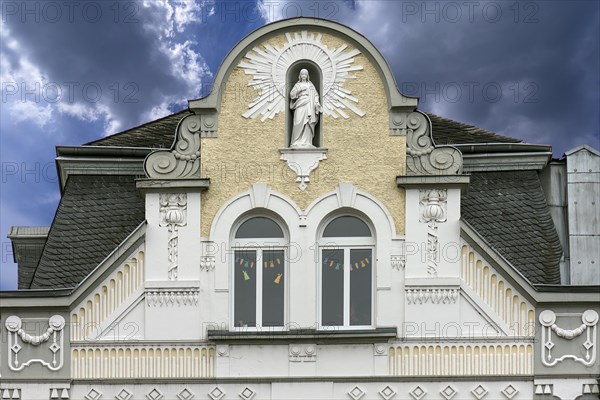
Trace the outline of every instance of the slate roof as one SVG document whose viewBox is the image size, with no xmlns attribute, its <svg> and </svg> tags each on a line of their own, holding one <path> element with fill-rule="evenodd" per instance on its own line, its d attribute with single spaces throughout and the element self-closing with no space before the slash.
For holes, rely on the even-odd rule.
<svg viewBox="0 0 600 400">
<path fill-rule="evenodd" d="M 18 264 L 18 289 L 24 289 L 29 288 L 36 268 L 39 262 L 48 234 L 50 227 L 34 226 L 12 226 L 7 237 L 12 240 L 13 255 L 14 259 Z"/>
<path fill-rule="evenodd" d="M 179 121 L 186 115 L 190 113 L 187 109 L 154 121 L 129 129 L 125 131 L 102 138 L 85 144 L 87 146 L 107 146 L 130 147 L 167 148 L 171 147 L 174 141 L 176 128 Z"/>
<path fill-rule="evenodd" d="M 30 288 L 64 288 L 75 287 L 145 219 L 144 212 L 145 208 L 143 199 L 137 191 L 133 176 L 103 175 L 71 175 L 68 179 L 45 245 L 41 258 L 34 275 Z"/>
<path fill-rule="evenodd" d="M 472 172 L 468 193 L 462 197 L 461 206 L 462 217 L 497 251 L 503 256 L 533 284 L 560 284 L 560 260 L 562 253 L 562 248 L 546 202 L 544 194 L 536 171 L 506 171 L 502 172 Z"/>
<path fill-rule="evenodd" d="M 148 123 L 95 141 L 84 144 L 90 146 L 148 147 L 153 148 L 170 148 L 174 140 L 176 127 L 181 118 L 190 113 L 188 109 Z M 521 140 L 500 135 L 487 130 L 438 116 L 427 112 L 432 124 L 433 135 L 435 143 L 440 145 L 453 144 L 496 143 L 522 143 Z"/>
<path fill-rule="evenodd" d="M 427 113 L 432 123 L 433 136 L 435 143 L 439 145 L 456 144 L 491 143 L 521 143 L 524 141 L 514 138 L 508 137 L 471 125 L 466 124 L 432 114 Z"/>
<path fill-rule="evenodd" d="M 82 176 L 72 175 L 68 181 L 45 247 L 30 288 L 55 288 L 76 286 L 144 220 L 144 204 L 135 187 L 134 176 Z M 469 191 L 462 199 L 462 215 L 485 239 L 532 283 L 549 284 L 560 284 L 559 264 L 562 250 L 536 171 L 506 171 L 500 172 L 472 173 Z M 173 141 L 177 124 L 189 111 L 185 110 L 155 121 L 85 144 L 91 146 L 169 148 Z M 429 114 L 432 124 L 436 144 L 521 143 L 518 139 L 508 138 L 480 128 Z"/>
</svg>

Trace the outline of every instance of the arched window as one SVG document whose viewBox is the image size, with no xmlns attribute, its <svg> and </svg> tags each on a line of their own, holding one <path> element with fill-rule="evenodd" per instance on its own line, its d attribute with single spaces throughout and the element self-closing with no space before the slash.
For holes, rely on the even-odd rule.
<svg viewBox="0 0 600 400">
<path fill-rule="evenodd" d="M 237 328 L 268 327 L 283 327 L 285 319 L 285 293 L 287 269 L 286 264 L 287 243 L 282 227 L 270 217 L 256 216 L 243 221 L 236 227 L 232 245 L 234 250 L 233 265 L 233 326 Z"/>
<path fill-rule="evenodd" d="M 375 241 L 370 228 L 363 220 L 355 216 L 348 215 L 337 217 L 327 222 L 320 238 L 320 322 L 322 326 L 353 327 L 373 327 L 373 292 L 375 253 Z"/>
</svg>

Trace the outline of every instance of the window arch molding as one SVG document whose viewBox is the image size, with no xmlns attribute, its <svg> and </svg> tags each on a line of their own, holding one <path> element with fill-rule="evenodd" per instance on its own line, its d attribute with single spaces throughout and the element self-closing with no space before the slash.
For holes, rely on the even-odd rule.
<svg viewBox="0 0 600 400">
<path fill-rule="evenodd" d="M 253 239 L 279 239 L 278 241 L 282 244 L 289 243 L 290 237 L 288 225 L 278 214 L 268 209 L 262 208 L 255 208 L 241 215 L 232 225 L 229 238 L 229 243 L 244 242 L 251 244 Z M 267 236 L 259 234 L 253 238 L 243 237 L 238 237 L 237 235 L 240 228 L 244 229 L 244 225 L 254 219 L 262 219 L 264 218 L 274 222 L 281 231 L 281 237 Z"/>
<path fill-rule="evenodd" d="M 392 216 L 383 203 L 374 196 L 367 192 L 361 190 L 349 183 L 340 183 L 335 190 L 327 193 L 313 201 L 306 209 L 306 223 L 309 230 L 308 234 L 315 238 L 319 236 L 322 222 L 333 213 L 345 208 L 347 212 L 354 213 L 370 221 L 372 231 L 376 226 L 376 239 L 378 242 L 396 239 L 400 239 L 396 232 L 396 226 Z"/>
<path fill-rule="evenodd" d="M 321 220 L 317 230 L 317 239 L 328 238 L 324 236 L 325 231 L 331 222 L 341 217 L 350 217 L 358 219 L 360 222 L 364 223 L 369 230 L 371 235 L 371 244 L 375 246 L 377 230 L 369 217 L 359 210 L 347 207 L 343 207 L 332 211 Z M 327 236 L 331 237 L 341 238 L 345 237 L 353 237 L 351 236 Z"/>
<path fill-rule="evenodd" d="M 282 194 L 272 191 L 268 185 L 261 183 L 251 185 L 249 190 L 243 192 L 233 197 L 218 210 L 212 221 L 208 239 L 203 241 L 202 251 L 204 255 L 215 255 L 215 289 L 225 293 L 229 290 L 230 276 L 230 266 L 228 262 L 228 257 L 224 256 L 227 252 L 230 245 L 235 225 L 241 221 L 244 217 L 253 214 L 258 215 L 266 210 L 268 216 L 273 217 L 282 225 L 286 226 L 288 239 L 300 236 L 298 223 L 301 213 L 299 207 L 290 199 Z"/>
</svg>

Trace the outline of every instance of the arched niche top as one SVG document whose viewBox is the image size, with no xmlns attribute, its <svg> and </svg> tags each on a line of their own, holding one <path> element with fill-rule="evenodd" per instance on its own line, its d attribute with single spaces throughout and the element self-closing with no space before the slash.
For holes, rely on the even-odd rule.
<svg viewBox="0 0 600 400">
<path fill-rule="evenodd" d="M 214 111 L 220 111 L 222 90 L 233 69 L 237 66 L 249 51 L 266 40 L 286 32 L 304 30 L 330 34 L 345 40 L 350 44 L 356 47 L 375 67 L 384 85 L 389 110 L 398 110 L 403 109 L 407 110 L 416 108 L 418 104 L 418 98 L 405 96 L 398 90 L 394 76 L 389 65 L 382 55 L 372 43 L 361 34 L 346 26 L 332 21 L 312 17 L 310 18 L 293 18 L 279 21 L 268 24 L 252 32 L 239 42 L 226 57 L 217 71 L 210 94 L 203 98 L 188 101 L 190 110 L 198 114 Z"/>
</svg>

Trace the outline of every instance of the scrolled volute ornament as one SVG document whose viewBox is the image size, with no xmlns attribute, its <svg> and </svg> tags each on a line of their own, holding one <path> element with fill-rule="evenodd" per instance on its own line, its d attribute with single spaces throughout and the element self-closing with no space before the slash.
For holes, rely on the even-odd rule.
<svg viewBox="0 0 600 400">
<path fill-rule="evenodd" d="M 170 150 L 158 150 L 151 153 L 146 157 L 144 164 L 145 171 L 148 178 L 159 179 L 184 179 L 188 178 L 199 177 L 200 169 L 201 117 L 199 115 L 191 114 L 182 119 L 177 126 L 176 135 L 176 139 Z"/>
<path fill-rule="evenodd" d="M 407 175 L 444 175 L 461 174 L 463 162 L 461 152 L 456 148 L 449 146 L 436 146 L 433 141 L 431 131 L 431 123 L 428 117 L 419 111 L 415 111 L 402 118 L 398 118 L 398 123 L 403 124 L 402 128 L 405 130 L 407 138 Z"/>
</svg>

